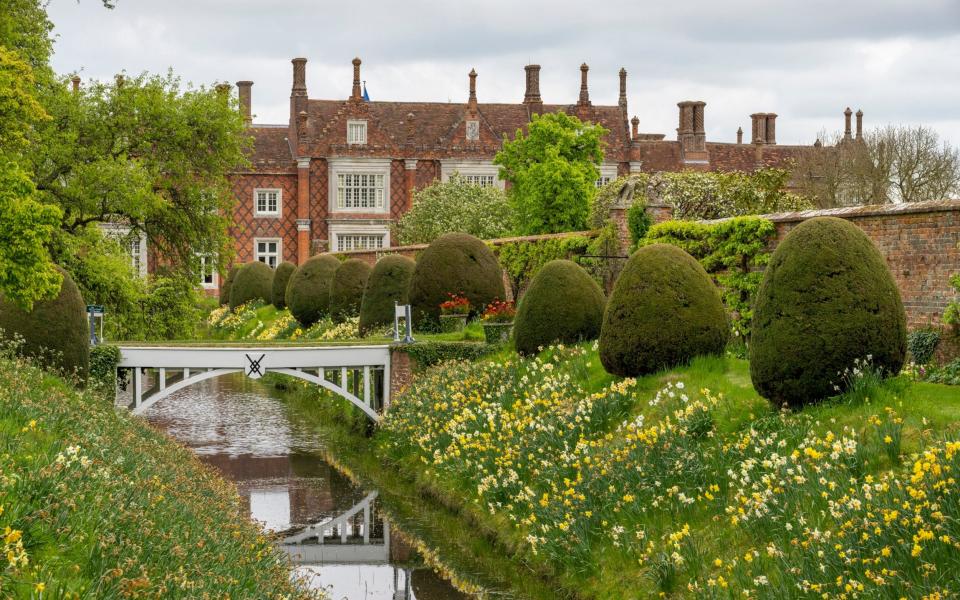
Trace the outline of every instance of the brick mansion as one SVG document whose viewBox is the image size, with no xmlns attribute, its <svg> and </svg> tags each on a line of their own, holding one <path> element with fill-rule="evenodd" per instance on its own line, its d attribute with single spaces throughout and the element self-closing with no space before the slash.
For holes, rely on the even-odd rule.
<svg viewBox="0 0 960 600">
<path fill-rule="evenodd" d="M 275 265 L 281 261 L 301 263 L 315 252 L 389 248 L 391 224 L 411 208 L 414 191 L 457 172 L 476 185 L 504 186 L 492 161 L 503 142 L 529 123 L 533 115 L 561 111 L 609 129 L 599 185 L 624 174 L 639 172 L 677 171 L 686 169 L 751 171 L 759 167 L 780 165 L 809 146 L 785 146 L 776 144 L 776 113 L 753 113 L 749 139 L 738 129 L 735 142 L 707 141 L 704 126 L 705 101 L 679 101 L 679 122 L 675 137 L 639 131 L 639 118 L 628 113 L 627 70 L 620 69 L 618 105 L 597 105 L 591 102 L 587 64 L 580 65 L 581 83 L 576 103 L 549 104 L 540 96 L 540 65 L 526 65 L 523 100 L 516 103 L 483 103 L 478 100 L 476 72 L 470 71 L 465 103 L 366 101 L 361 84 L 361 60 L 353 59 L 352 92 L 343 100 L 310 99 L 306 85 L 306 58 L 293 58 L 289 123 L 280 125 L 256 124 L 252 118 L 252 81 L 237 81 L 240 108 L 254 140 L 249 169 L 231 177 L 236 204 L 231 234 L 236 241 L 237 262 L 259 260 Z M 851 137 L 851 112 L 846 110 L 846 136 Z M 857 113 L 857 135 L 862 131 L 862 113 Z"/>
</svg>

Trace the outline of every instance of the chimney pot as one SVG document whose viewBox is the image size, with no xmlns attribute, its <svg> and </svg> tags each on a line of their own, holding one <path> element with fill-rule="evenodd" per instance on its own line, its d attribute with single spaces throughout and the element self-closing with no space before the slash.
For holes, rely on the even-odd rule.
<svg viewBox="0 0 960 600">
<path fill-rule="evenodd" d="M 123 74 L 118 74 L 115 78 L 117 89 L 122 88 L 125 82 L 125 79 Z"/>
<path fill-rule="evenodd" d="M 80 88 L 81 79 L 79 75 L 75 75 L 71 78 L 72 86 L 72 92 L 79 92 Z"/>
<path fill-rule="evenodd" d="M 632 129 L 631 130 L 633 139 L 637 139 L 639 136 L 638 127 L 639 123 L 639 119 L 636 115 L 631 120 L 631 125 Z"/>
<path fill-rule="evenodd" d="M 775 123 L 778 115 L 774 113 L 767 113 L 765 120 L 765 143 L 771 145 L 776 145 L 776 139 L 775 135 L 776 127 Z"/>
<path fill-rule="evenodd" d="M 477 106 L 476 84 L 477 74 L 474 68 L 469 73 L 469 98 L 468 102 L 469 106 L 472 110 L 476 110 Z"/>
<path fill-rule="evenodd" d="M 541 66 L 537 64 L 531 64 L 525 66 L 526 83 L 523 103 L 529 106 L 531 113 L 540 113 L 542 110 L 543 102 L 540 94 L 539 77 Z"/>
<path fill-rule="evenodd" d="M 305 67 L 307 59 L 302 57 L 291 59 L 293 67 L 293 71 L 292 96 L 307 96 L 307 89 L 305 81 Z"/>
<path fill-rule="evenodd" d="M 619 101 L 618 103 L 625 112 L 627 108 L 627 90 L 626 86 L 627 78 L 627 72 L 625 68 L 621 68 L 619 72 Z"/>
<path fill-rule="evenodd" d="M 246 125 L 252 125 L 252 114 L 251 110 L 252 98 L 252 81 L 238 81 L 236 83 L 238 91 L 240 111 Z"/>
<path fill-rule="evenodd" d="M 863 113 L 862 109 L 858 109 L 856 113 L 856 139 L 862 141 L 863 139 Z"/>
<path fill-rule="evenodd" d="M 583 106 L 588 106 L 590 103 L 588 85 L 588 76 L 589 66 L 585 63 L 583 63 L 580 68 L 581 72 L 581 85 L 579 99 L 579 104 Z"/>
<path fill-rule="evenodd" d="M 766 113 L 755 113 L 750 115 L 752 120 L 751 143 L 758 144 L 765 144 L 767 138 L 766 125 L 767 127 Z"/>
<path fill-rule="evenodd" d="M 736 133 L 737 144 L 742 144 L 743 142 L 743 132 L 742 127 L 738 127 L 738 129 Z"/>
<path fill-rule="evenodd" d="M 353 86 L 351 98 L 355 100 L 361 100 L 362 96 L 360 74 L 361 59 L 357 57 L 352 60 L 353 68 Z"/>
<path fill-rule="evenodd" d="M 844 138 L 846 140 L 852 139 L 851 119 L 852 113 L 851 108 L 847 107 L 844 112 L 845 121 Z"/>
</svg>

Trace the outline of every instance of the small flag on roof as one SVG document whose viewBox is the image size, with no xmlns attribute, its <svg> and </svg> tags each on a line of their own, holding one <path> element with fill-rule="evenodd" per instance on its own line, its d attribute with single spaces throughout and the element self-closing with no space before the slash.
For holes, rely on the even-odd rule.
<svg viewBox="0 0 960 600">
<path fill-rule="evenodd" d="M 364 79 L 363 84 L 363 92 L 362 96 L 363 100 L 369 102 L 370 100 L 366 87 L 366 83 Z"/>
</svg>

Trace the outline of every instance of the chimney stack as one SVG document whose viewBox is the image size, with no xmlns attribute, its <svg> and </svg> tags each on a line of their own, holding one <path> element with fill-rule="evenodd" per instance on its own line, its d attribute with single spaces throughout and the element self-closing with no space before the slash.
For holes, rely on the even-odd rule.
<svg viewBox="0 0 960 600">
<path fill-rule="evenodd" d="M 215 86 L 215 89 L 218 96 L 224 104 L 229 104 L 229 95 L 231 87 L 229 83 L 220 83 Z"/>
<path fill-rule="evenodd" d="M 525 65 L 526 83 L 523 103 L 527 105 L 531 114 L 538 114 L 542 112 L 543 102 L 540 93 L 539 78 L 541 66 L 537 64 Z"/>
<path fill-rule="evenodd" d="M 751 143 L 758 144 L 766 144 L 767 134 L 766 130 L 767 126 L 767 113 L 755 113 L 750 115 L 752 120 Z"/>
<path fill-rule="evenodd" d="M 72 91 L 77 94 L 80 90 L 81 79 L 78 75 L 74 75 L 71 79 L 72 87 Z"/>
<path fill-rule="evenodd" d="M 238 91 L 240 111 L 246 125 L 252 125 L 252 120 L 251 104 L 252 96 L 252 81 L 238 81 L 236 83 Z"/>
<path fill-rule="evenodd" d="M 619 99 L 618 103 L 621 109 L 626 116 L 627 106 L 627 90 L 626 86 L 627 78 L 627 72 L 625 68 L 621 68 L 619 72 Z"/>
<path fill-rule="evenodd" d="M 305 81 L 305 66 L 308 59 L 300 57 L 291 60 L 293 67 L 293 79 L 291 96 L 298 97 L 307 97 L 307 89 Z"/>
<path fill-rule="evenodd" d="M 765 133 L 766 131 L 765 143 L 769 145 L 776 145 L 776 140 L 775 134 L 776 130 L 776 119 L 778 115 L 774 113 L 767 113 L 765 121 Z"/>
<path fill-rule="evenodd" d="M 634 116 L 631 121 L 631 136 L 635 141 L 639 136 L 638 128 L 639 122 L 639 118 L 636 116 Z"/>
<path fill-rule="evenodd" d="M 851 120 L 852 113 L 851 108 L 847 107 L 844 112 L 845 121 L 844 138 L 845 141 L 852 139 Z"/>
<path fill-rule="evenodd" d="M 469 73 L 469 90 L 468 109 L 475 114 L 477 111 L 477 105 L 476 84 L 477 74 L 474 68 Z"/>
<path fill-rule="evenodd" d="M 683 101 L 678 103 L 679 115 L 678 140 L 681 144 L 681 151 L 684 160 L 699 163 L 705 163 L 708 159 L 705 141 L 705 118 L 704 111 L 706 102 L 701 101 Z"/>
<path fill-rule="evenodd" d="M 125 79 L 123 74 L 119 74 L 115 76 L 116 88 L 118 89 L 122 88 L 125 82 Z"/>
<path fill-rule="evenodd" d="M 362 95 L 360 75 L 360 69 L 361 61 L 359 57 L 355 57 L 352 62 L 353 66 L 353 83 L 351 99 L 358 101 L 362 100 Z"/>
<path fill-rule="evenodd" d="M 738 129 L 736 133 L 737 144 L 742 144 L 743 142 L 743 132 L 742 127 L 738 127 Z"/>
<path fill-rule="evenodd" d="M 862 109 L 858 109 L 856 113 L 856 141 L 863 141 L 863 113 Z"/>
<path fill-rule="evenodd" d="M 588 81 L 588 74 L 589 68 L 587 64 L 583 63 L 580 68 L 581 72 L 581 86 L 578 104 L 582 106 L 589 106 L 591 103 L 589 98 Z"/>
</svg>

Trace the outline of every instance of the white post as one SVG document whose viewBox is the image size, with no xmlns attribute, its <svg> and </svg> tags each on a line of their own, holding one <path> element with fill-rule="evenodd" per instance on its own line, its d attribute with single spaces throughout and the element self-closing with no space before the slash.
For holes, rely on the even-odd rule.
<svg viewBox="0 0 960 600">
<path fill-rule="evenodd" d="M 363 366 L 363 400 L 365 404 L 369 407 L 371 405 L 370 382 L 371 384 L 370 371 L 370 366 Z"/>
<path fill-rule="evenodd" d="M 158 378 L 159 390 L 161 391 L 165 390 L 166 386 L 166 369 L 162 367 L 158 369 Z"/>
<path fill-rule="evenodd" d="M 384 367 L 382 391 L 382 411 L 385 412 L 389 408 L 391 397 L 392 378 L 391 363 L 391 355 L 388 349 L 386 356 Z"/>
<path fill-rule="evenodd" d="M 134 387 L 134 408 L 139 407 L 142 399 L 142 375 L 140 367 L 133 367 Z"/>
<path fill-rule="evenodd" d="M 183 371 L 183 379 L 185 380 L 189 378 L 190 376 L 190 369 L 188 368 L 184 368 Z"/>
<path fill-rule="evenodd" d="M 367 546 L 370 542 L 370 528 L 371 530 L 370 518 L 371 514 L 369 502 L 365 504 L 363 512 L 364 517 L 363 534 L 363 543 Z"/>
<path fill-rule="evenodd" d="M 349 392 L 347 381 L 347 367 L 341 367 L 341 377 L 340 386 L 344 392 Z"/>
</svg>

